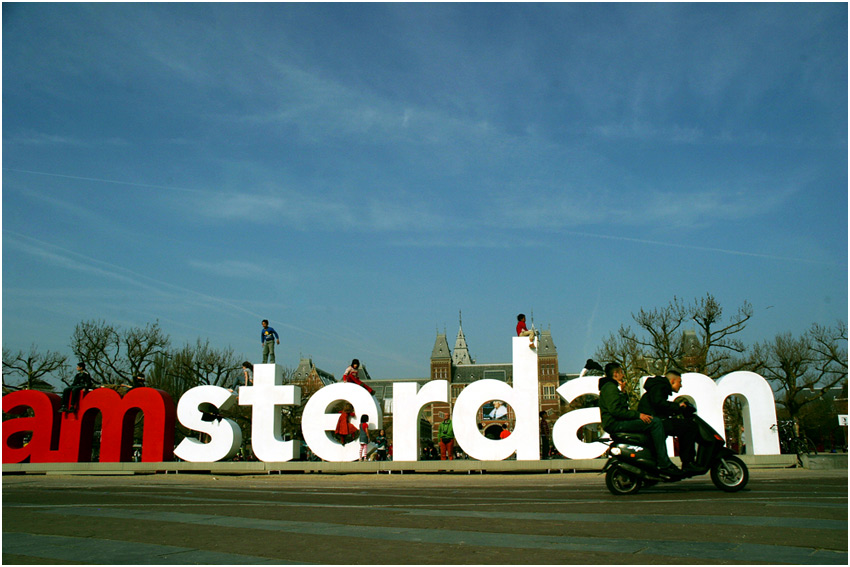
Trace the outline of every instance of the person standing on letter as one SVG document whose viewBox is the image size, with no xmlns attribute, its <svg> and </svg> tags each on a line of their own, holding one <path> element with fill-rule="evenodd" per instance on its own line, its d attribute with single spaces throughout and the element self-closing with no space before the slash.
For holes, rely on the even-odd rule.
<svg viewBox="0 0 850 567">
<path fill-rule="evenodd" d="M 279 345 L 279 335 L 273 328 L 269 327 L 269 323 L 268 320 L 263 320 L 262 323 L 261 338 L 261 342 L 263 349 L 263 355 L 262 359 L 263 363 L 275 363 L 275 349 L 274 351 L 275 340 Z"/>
</svg>

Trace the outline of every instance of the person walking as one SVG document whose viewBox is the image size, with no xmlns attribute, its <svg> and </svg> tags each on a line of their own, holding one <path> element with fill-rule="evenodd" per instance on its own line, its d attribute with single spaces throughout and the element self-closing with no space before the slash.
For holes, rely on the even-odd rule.
<svg viewBox="0 0 850 567">
<path fill-rule="evenodd" d="M 261 322 L 262 326 L 261 335 L 261 344 L 263 348 L 263 354 L 262 359 L 263 363 L 275 363 L 275 342 L 280 345 L 278 333 L 273 328 L 269 327 L 268 319 Z"/>
<path fill-rule="evenodd" d="M 454 460 L 454 452 L 453 450 L 455 437 L 453 431 L 453 425 L 450 417 L 448 417 L 439 425 L 438 434 L 440 450 L 440 460 Z"/>
</svg>

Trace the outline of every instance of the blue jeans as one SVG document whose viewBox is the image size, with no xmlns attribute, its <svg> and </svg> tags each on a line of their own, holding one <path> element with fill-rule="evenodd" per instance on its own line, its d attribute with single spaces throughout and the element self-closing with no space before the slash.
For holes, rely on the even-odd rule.
<svg viewBox="0 0 850 567">
<path fill-rule="evenodd" d="M 647 423 L 640 419 L 631 420 L 617 421 L 605 428 L 608 433 L 628 432 L 645 433 L 649 435 L 652 441 L 657 461 L 658 467 L 662 469 L 673 465 L 668 456 L 666 446 L 666 435 L 663 422 L 660 418 L 653 417 L 651 421 Z"/>
<path fill-rule="evenodd" d="M 263 344 L 263 363 L 275 363 L 275 355 L 274 348 L 275 344 L 274 340 L 266 340 Z"/>
</svg>

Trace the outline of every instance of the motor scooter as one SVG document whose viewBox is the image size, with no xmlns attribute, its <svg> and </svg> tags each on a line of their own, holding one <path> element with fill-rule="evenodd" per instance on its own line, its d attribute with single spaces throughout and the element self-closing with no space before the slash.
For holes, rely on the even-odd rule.
<svg viewBox="0 0 850 567">
<path fill-rule="evenodd" d="M 747 465 L 727 447 L 723 438 L 706 422 L 697 415 L 694 407 L 684 399 L 687 405 L 686 414 L 678 418 L 692 420 L 697 426 L 697 439 L 698 447 L 695 460 L 695 469 L 676 476 L 671 476 L 659 472 L 651 438 L 644 433 L 630 432 L 609 433 L 610 440 L 600 439 L 609 446 L 605 454 L 609 457 L 603 469 L 608 490 L 615 495 L 635 494 L 643 487 L 651 486 L 661 482 L 675 482 L 691 477 L 709 473 L 714 484 L 717 488 L 726 492 L 736 492 L 742 490 L 748 482 L 749 475 Z M 584 376 L 588 370 L 602 370 L 601 366 L 589 359 L 580 376 Z"/>
<path fill-rule="evenodd" d="M 650 486 L 660 482 L 674 482 L 687 478 L 709 473 L 713 483 L 719 489 L 726 492 L 736 492 L 742 490 L 747 484 L 749 475 L 747 465 L 727 447 L 723 438 L 707 423 L 696 414 L 694 407 L 689 405 L 691 415 L 680 419 L 690 419 L 696 424 L 698 433 L 697 437 L 698 447 L 695 462 L 695 469 L 678 476 L 667 476 L 659 473 L 652 446 L 652 440 L 644 433 L 623 432 L 610 434 L 609 448 L 606 453 L 609 458 L 603 469 L 608 490 L 615 495 L 635 494 L 641 487 Z"/>
</svg>

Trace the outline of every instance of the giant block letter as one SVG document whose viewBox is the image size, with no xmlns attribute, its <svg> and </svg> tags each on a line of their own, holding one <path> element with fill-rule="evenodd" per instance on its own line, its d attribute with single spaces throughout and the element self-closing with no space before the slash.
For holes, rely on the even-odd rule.
<svg viewBox="0 0 850 567">
<path fill-rule="evenodd" d="M 59 424 L 60 420 L 57 412 L 62 401 L 58 395 L 34 390 L 20 390 L 3 396 L 3 413 L 22 416 L 4 421 L 2 425 L 3 446 L 2 452 L 3 463 L 21 463 L 28 460 L 33 463 L 46 462 L 53 443 L 58 441 Z M 24 416 L 28 408 L 32 408 L 33 416 L 29 417 Z M 32 433 L 28 443 L 24 444 L 25 433 Z"/>
<path fill-rule="evenodd" d="M 479 460 L 503 460 L 515 452 L 518 460 L 540 460 L 539 437 L 537 361 L 536 350 L 529 349 L 527 339 L 523 337 L 513 337 L 512 342 L 513 366 L 513 386 L 497 380 L 486 379 L 474 382 L 464 388 L 455 402 L 453 418 L 453 427 L 458 444 L 470 456 Z M 496 399 L 503 400 L 513 408 L 516 418 L 514 430 L 506 439 L 492 440 L 485 438 L 477 426 L 477 414 L 480 407 L 488 401 Z"/>
<path fill-rule="evenodd" d="M 682 377 L 682 387 L 675 397 L 686 397 L 694 401 L 700 417 L 726 438 L 723 415 L 723 402 L 729 396 L 735 394 L 745 397 L 744 410 L 744 422 L 751 444 L 751 455 L 779 454 L 780 450 L 777 431 L 771 428 L 776 422 L 775 404 L 772 391 L 766 380 L 757 373 L 739 371 L 725 376 L 716 382 L 707 376 L 697 373 L 685 373 Z M 580 427 L 601 422 L 599 408 L 585 408 L 566 413 L 556 423 L 553 430 L 553 440 L 557 449 L 568 458 L 594 458 L 604 454 L 605 446 L 599 442 L 585 443 L 578 441 L 576 433 Z M 582 377 L 566 383 L 556 390 L 569 403 L 580 395 L 593 394 L 598 395 L 598 377 Z M 673 443 L 672 438 L 667 440 L 668 452 L 672 451 Z M 640 384 L 644 384 L 648 377 L 643 377 Z"/>
<path fill-rule="evenodd" d="M 283 440 L 281 433 L 281 413 L 278 406 L 301 404 L 301 391 L 299 387 L 291 385 L 283 385 L 283 369 L 276 364 L 256 364 L 254 368 L 254 386 L 242 386 L 239 390 L 239 404 L 252 406 L 252 450 L 259 460 L 270 462 L 283 462 L 293 460 L 300 447 L 300 443 L 292 440 Z"/>
<path fill-rule="evenodd" d="M 430 403 L 437 402 L 449 403 L 449 386 L 447 380 L 436 380 L 427 383 L 420 389 L 417 383 L 394 383 L 393 388 L 393 461 L 417 461 L 419 453 L 419 415 L 422 407 Z"/>
<path fill-rule="evenodd" d="M 744 425 L 749 443 L 748 453 L 756 455 L 780 454 L 778 431 L 770 428 L 776 424 L 776 414 L 773 393 L 767 381 L 759 375 L 751 372 L 737 371 L 729 374 L 716 381 L 702 374 L 696 373 L 685 373 L 682 378 L 682 388 L 677 395 L 691 398 L 695 402 L 699 415 L 725 438 L 725 431 L 723 415 L 723 402 L 731 395 L 739 395 L 746 399 L 743 405 Z"/>
<path fill-rule="evenodd" d="M 323 387 L 310 397 L 302 413 L 302 432 L 305 442 L 316 455 L 326 461 L 337 462 L 354 461 L 358 459 L 359 443 L 357 438 L 343 446 L 331 438 L 330 433 L 335 430 L 340 414 L 327 414 L 327 408 L 335 402 L 345 400 L 352 404 L 356 416 L 351 423 L 359 427 L 359 416 L 366 414 L 368 418 L 368 426 L 370 430 L 380 429 L 383 425 L 383 416 L 381 408 L 374 398 L 363 387 L 353 383 L 338 383 Z"/>
<path fill-rule="evenodd" d="M 174 403 L 166 392 L 151 388 L 139 388 L 131 390 L 123 397 L 113 389 L 100 388 L 88 393 L 81 393 L 77 412 L 61 414 L 61 421 L 57 417 L 58 396 L 30 391 L 21 391 L 4 397 L 4 412 L 8 403 L 14 413 L 21 413 L 22 407 L 29 405 L 35 412 L 34 418 L 17 418 L 3 424 L 4 448 L 12 447 L 11 458 L 29 457 L 30 462 L 87 462 L 91 459 L 95 421 L 98 411 L 102 414 L 100 450 L 100 462 L 126 462 L 131 460 L 134 432 L 137 414 L 141 411 L 145 417 L 141 460 L 145 462 L 160 462 L 172 459 L 175 416 Z M 33 431 L 32 448 L 16 447 L 20 434 L 27 431 Z M 57 422 L 62 424 L 56 431 Z"/>
<path fill-rule="evenodd" d="M 580 441 L 577 434 L 578 430 L 584 426 L 602 422 L 599 407 L 572 410 L 557 420 L 553 428 L 553 442 L 557 450 L 566 457 L 570 459 L 592 459 L 601 456 L 607 449 L 606 445 L 599 442 L 587 443 Z M 558 388 L 557 392 L 569 403 L 582 395 L 593 394 L 598 394 L 598 376 L 585 376 L 567 382 Z"/>
<path fill-rule="evenodd" d="M 205 443 L 190 437 L 185 437 L 175 449 L 176 456 L 188 462 L 214 462 L 232 458 L 241 447 L 242 433 L 238 424 L 227 418 L 211 421 L 202 421 L 203 414 L 198 407 L 202 404 L 212 404 L 220 410 L 227 410 L 236 403 L 236 395 L 221 387 L 206 385 L 190 389 L 180 399 L 177 410 L 177 417 L 181 424 L 190 429 L 210 435 L 210 441 Z"/>
</svg>

